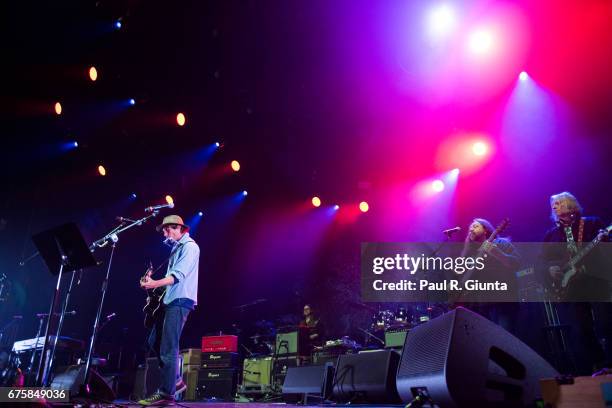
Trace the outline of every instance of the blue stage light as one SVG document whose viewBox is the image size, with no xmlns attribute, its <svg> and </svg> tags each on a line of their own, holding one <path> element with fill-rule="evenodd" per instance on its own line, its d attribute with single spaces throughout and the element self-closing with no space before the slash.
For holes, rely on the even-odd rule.
<svg viewBox="0 0 612 408">
<path fill-rule="evenodd" d="M 78 143 L 79 142 L 75 141 L 74 140 L 73 145 L 76 149 L 78 147 Z"/>
<path fill-rule="evenodd" d="M 121 21 L 119 20 L 118 19 L 115 23 L 115 28 L 117 29 L 121 29 L 122 25 Z"/>
<path fill-rule="evenodd" d="M 335 210 L 339 210 L 340 206 L 336 204 L 337 205 L 334 205 L 333 209 Z"/>
<path fill-rule="evenodd" d="M 132 193 L 131 196 L 132 199 L 136 199 L 137 197 L 136 193 Z"/>
<path fill-rule="evenodd" d="M 134 106 L 136 102 L 135 99 L 131 98 L 130 100 L 129 98 L 129 104 L 133 106 L 133 104 Z"/>
<path fill-rule="evenodd" d="M 199 211 L 198 214 L 198 216 L 202 217 L 203 216 L 203 212 L 201 211 Z"/>
<path fill-rule="evenodd" d="M 216 142 L 215 145 L 215 147 L 218 147 L 216 148 L 220 147 L 220 143 L 218 142 Z"/>
<path fill-rule="evenodd" d="M 243 190 L 242 193 L 243 196 L 247 196 L 248 194 L 249 193 L 245 190 Z"/>
</svg>

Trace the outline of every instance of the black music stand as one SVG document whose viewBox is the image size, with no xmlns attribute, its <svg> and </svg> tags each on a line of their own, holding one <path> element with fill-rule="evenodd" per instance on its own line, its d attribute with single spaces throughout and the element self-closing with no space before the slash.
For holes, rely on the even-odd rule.
<svg viewBox="0 0 612 408">
<path fill-rule="evenodd" d="M 55 314 L 55 310 L 60 288 L 61 279 L 63 272 L 69 272 L 97 265 L 97 261 L 93 256 L 80 231 L 75 223 L 67 223 L 31 236 L 37 248 L 51 273 L 58 276 L 56 287 L 53 296 L 48 317 L 44 336 L 45 338 L 36 379 L 36 384 L 40 386 L 46 386 L 46 379 L 44 374 L 45 366 L 46 354 L 49 348 L 49 332 L 52 318 Z"/>
</svg>

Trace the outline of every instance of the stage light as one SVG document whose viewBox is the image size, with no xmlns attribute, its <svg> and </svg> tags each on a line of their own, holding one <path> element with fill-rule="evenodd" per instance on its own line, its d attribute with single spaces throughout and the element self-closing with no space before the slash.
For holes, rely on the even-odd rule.
<svg viewBox="0 0 612 408">
<path fill-rule="evenodd" d="M 519 80 L 524 81 L 526 81 L 527 80 L 529 76 L 528 75 L 525 71 L 522 71 L 519 75 Z"/>
<path fill-rule="evenodd" d="M 179 127 L 180 126 L 184 126 L 186 121 L 186 118 L 184 114 L 182 113 L 178 113 L 176 117 L 176 121 Z"/>
<path fill-rule="evenodd" d="M 132 99 L 129 99 L 129 104 L 133 106 L 133 104 L 134 106 L 136 102 L 134 98 L 130 98 Z"/>
<path fill-rule="evenodd" d="M 248 194 L 249 193 L 245 190 L 243 190 L 242 193 L 243 196 L 247 196 Z"/>
<path fill-rule="evenodd" d="M 61 115 L 62 111 L 62 106 L 60 102 L 56 102 L 54 106 L 55 113 L 58 115 Z"/>
<path fill-rule="evenodd" d="M 432 190 L 437 193 L 443 191 L 445 187 L 445 186 L 442 180 L 434 180 L 431 185 Z"/>
<path fill-rule="evenodd" d="M 78 143 L 79 142 L 75 141 L 72 143 L 75 148 L 79 147 L 78 146 Z"/>
<path fill-rule="evenodd" d="M 493 42 L 493 36 L 490 31 L 484 29 L 480 29 L 475 31 L 469 36 L 468 43 L 469 48 L 472 53 L 481 55 L 486 53 L 492 48 Z"/>
<path fill-rule="evenodd" d="M 136 199 L 137 198 L 137 194 L 135 193 L 133 193 L 129 196 L 133 199 Z"/>
<path fill-rule="evenodd" d="M 216 148 L 220 147 L 220 143 L 219 142 L 215 142 L 215 147 L 218 147 Z"/>
<path fill-rule="evenodd" d="M 369 204 L 367 202 L 363 201 L 361 203 L 360 201 L 359 207 L 360 211 L 364 213 L 368 211 L 369 209 Z"/>
<path fill-rule="evenodd" d="M 488 149 L 488 147 L 486 143 L 480 141 L 476 142 L 472 145 L 472 151 L 474 155 L 479 156 L 483 156 L 487 153 Z"/>
<path fill-rule="evenodd" d="M 198 214 L 198 216 L 202 217 L 203 216 L 203 212 L 201 211 L 199 211 Z"/>
<path fill-rule="evenodd" d="M 453 176 L 455 176 L 459 175 L 460 171 L 460 169 L 458 168 L 453 168 L 455 169 L 451 170 L 451 175 Z"/>
<path fill-rule="evenodd" d="M 238 172 L 240 169 L 240 164 L 237 160 L 233 160 L 231 163 L 231 167 L 234 172 Z"/>
<path fill-rule="evenodd" d="M 89 77 L 91 80 L 92 81 L 96 81 L 98 76 L 98 74 L 97 70 L 93 65 L 89 70 Z"/>
<path fill-rule="evenodd" d="M 336 204 L 337 205 L 334 205 L 333 209 L 337 211 L 338 209 L 339 211 L 340 206 Z"/>
<path fill-rule="evenodd" d="M 114 25 L 116 29 L 121 29 L 122 25 L 121 21 L 119 20 L 117 20 Z"/>
<path fill-rule="evenodd" d="M 316 207 L 320 207 L 321 203 L 321 199 L 319 197 L 315 196 L 314 196 L 311 201 L 313 206 Z"/>
<path fill-rule="evenodd" d="M 105 167 L 103 165 L 99 165 L 97 169 L 99 174 L 102 176 L 105 176 L 107 173 Z"/>
<path fill-rule="evenodd" d="M 441 5 L 429 12 L 428 21 L 428 25 L 429 33 L 434 37 L 439 37 L 447 35 L 452 32 L 456 24 L 455 14 L 452 8 L 447 5 Z"/>
</svg>

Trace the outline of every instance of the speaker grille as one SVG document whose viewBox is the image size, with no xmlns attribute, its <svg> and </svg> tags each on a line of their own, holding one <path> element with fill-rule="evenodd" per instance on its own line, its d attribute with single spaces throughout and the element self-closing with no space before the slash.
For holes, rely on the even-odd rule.
<svg viewBox="0 0 612 408">
<path fill-rule="evenodd" d="M 450 338 L 455 319 L 455 313 L 454 311 L 416 327 L 408 333 L 403 349 L 401 363 L 398 372 L 398 377 L 404 377 L 421 376 L 427 373 L 436 373 L 444 370 L 450 345 Z"/>
</svg>

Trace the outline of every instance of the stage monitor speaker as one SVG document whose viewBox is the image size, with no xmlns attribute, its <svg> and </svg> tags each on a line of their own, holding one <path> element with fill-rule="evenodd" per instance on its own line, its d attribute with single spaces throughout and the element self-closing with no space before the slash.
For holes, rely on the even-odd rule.
<svg viewBox="0 0 612 408">
<path fill-rule="evenodd" d="M 289 367 L 282 387 L 283 399 L 287 402 L 296 402 L 303 398 L 305 401 L 308 395 L 322 399 L 327 399 L 330 394 L 334 373 L 334 369 L 333 364 L 329 363 L 324 365 L 319 365 L 296 367 Z"/>
<path fill-rule="evenodd" d="M 78 394 L 84 381 L 85 365 L 73 365 L 71 366 L 65 366 L 58 369 L 51 383 L 51 388 L 69 390 L 69 395 L 74 396 Z M 102 401 L 112 402 L 116 397 L 115 393 L 112 388 L 94 369 L 90 369 L 90 391 L 93 397 Z"/>
<path fill-rule="evenodd" d="M 407 335 L 397 376 L 397 389 L 404 403 L 409 403 L 420 394 L 428 394 L 435 404 L 445 407 L 463 407 L 468 406 L 489 407 L 518 407 L 532 404 L 540 395 L 538 379 L 559 376 L 558 372 L 540 356 L 517 338 L 495 324 L 475 313 L 460 307 L 413 329 Z"/>
<path fill-rule="evenodd" d="M 376 350 L 357 354 L 347 354 L 339 357 L 333 383 L 333 399 L 340 402 L 367 403 L 371 404 L 384 403 L 394 404 L 399 402 L 399 397 L 396 388 L 396 373 L 399 361 L 399 354 L 393 350 Z"/>
</svg>

